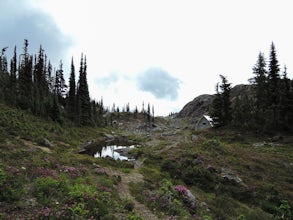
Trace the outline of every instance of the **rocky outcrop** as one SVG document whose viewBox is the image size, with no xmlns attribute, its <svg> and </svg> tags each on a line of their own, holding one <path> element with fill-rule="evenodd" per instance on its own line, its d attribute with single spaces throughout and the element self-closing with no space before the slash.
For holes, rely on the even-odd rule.
<svg viewBox="0 0 293 220">
<path fill-rule="evenodd" d="M 185 105 L 182 110 L 178 113 L 177 117 L 180 118 L 190 117 L 193 118 L 198 118 L 205 114 L 208 114 L 209 108 L 212 103 L 215 96 L 216 95 L 211 95 L 205 94 L 197 97 L 193 100 Z M 236 97 L 240 97 L 244 95 L 252 96 L 253 94 L 253 86 L 251 85 L 247 85 L 241 84 L 235 86 L 231 89 L 230 94 L 231 101 L 235 100 Z"/>
<path fill-rule="evenodd" d="M 248 85 L 240 84 L 235 86 L 231 89 L 230 93 L 230 97 L 232 101 L 237 97 L 242 97 L 240 96 L 246 95 L 250 97 L 253 95 L 253 91 L 254 87 L 253 85 Z"/>
<path fill-rule="evenodd" d="M 197 97 L 192 101 L 186 104 L 183 108 L 178 114 L 177 117 L 179 118 L 190 117 L 194 117 L 194 118 L 202 116 L 202 115 L 207 113 L 212 102 L 214 98 L 214 95 L 211 95 L 205 94 Z"/>
</svg>

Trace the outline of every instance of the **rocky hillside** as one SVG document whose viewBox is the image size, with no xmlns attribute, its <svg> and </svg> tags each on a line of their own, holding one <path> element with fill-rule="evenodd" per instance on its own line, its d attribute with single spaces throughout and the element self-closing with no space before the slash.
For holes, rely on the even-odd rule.
<svg viewBox="0 0 293 220">
<path fill-rule="evenodd" d="M 177 117 L 182 118 L 187 117 L 196 118 L 203 115 L 203 114 L 207 114 L 209 110 L 209 106 L 210 106 L 213 100 L 215 95 L 211 95 L 205 94 L 197 97 L 193 100 L 186 104 L 183 108 L 178 114 Z M 233 87 L 230 94 L 231 96 L 231 100 L 233 100 L 238 96 L 240 96 L 244 94 L 251 95 L 253 91 L 252 92 L 252 87 L 253 86 L 249 85 L 240 84 Z"/>
<path fill-rule="evenodd" d="M 86 127 L 78 127 L 67 124 L 62 125 L 39 118 L 23 111 L 0 104 L 0 152 L 2 156 L 0 162 L 0 219 L 97 219 L 118 220 L 122 219 L 145 220 L 168 219 L 223 219 L 227 220 L 244 219 L 262 220 L 267 219 L 292 219 L 293 189 L 293 139 L 292 135 L 273 138 L 221 128 L 198 131 L 189 128 L 189 123 L 186 119 L 167 117 L 155 118 L 154 123 L 146 123 L 144 116 L 120 113 L 115 115 L 112 126 L 102 128 Z M 81 154 L 80 150 L 86 143 L 98 153 L 109 147 L 113 150 L 111 155 L 96 157 L 91 154 Z M 121 147 L 114 152 L 113 141 L 125 140 L 138 144 L 121 153 Z M 131 159 L 127 160 L 112 159 L 117 152 Z M 104 146 L 104 142 L 111 145 Z"/>
</svg>

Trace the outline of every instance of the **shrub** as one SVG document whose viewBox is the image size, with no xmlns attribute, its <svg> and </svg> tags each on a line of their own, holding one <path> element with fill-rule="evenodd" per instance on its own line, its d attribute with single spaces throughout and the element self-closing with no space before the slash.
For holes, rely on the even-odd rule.
<svg viewBox="0 0 293 220">
<path fill-rule="evenodd" d="M 131 212 L 132 212 L 134 208 L 134 204 L 133 201 L 132 201 L 129 199 L 124 199 L 123 204 L 124 202 L 123 208 L 128 211 Z"/>
<path fill-rule="evenodd" d="M 288 220 L 292 219 L 293 216 L 293 212 L 292 208 L 287 200 L 282 200 L 280 206 L 275 208 L 275 212 L 274 219 L 281 219 Z"/>
<path fill-rule="evenodd" d="M 20 199 L 22 194 L 23 194 L 23 186 L 24 182 L 23 177 L 18 169 L 13 167 L 8 167 L 9 171 L 12 171 L 8 173 L 4 169 L 0 168 L 0 201 L 12 202 Z"/>
<path fill-rule="evenodd" d="M 39 202 L 43 204 L 44 205 L 50 205 L 54 202 L 58 201 L 59 200 L 65 200 L 64 195 L 66 195 L 68 191 L 68 187 L 66 183 L 61 181 L 59 181 L 51 177 L 46 177 L 42 178 L 36 178 L 34 182 L 34 193 Z"/>
</svg>

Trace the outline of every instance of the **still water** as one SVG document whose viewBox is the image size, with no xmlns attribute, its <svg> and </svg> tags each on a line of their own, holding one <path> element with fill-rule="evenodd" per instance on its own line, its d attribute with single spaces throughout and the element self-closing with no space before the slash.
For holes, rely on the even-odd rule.
<svg viewBox="0 0 293 220">
<path fill-rule="evenodd" d="M 120 151 L 121 152 L 126 151 L 135 147 L 135 145 L 127 146 L 112 145 L 110 146 L 105 146 L 98 148 L 96 153 L 94 155 L 95 158 L 102 157 L 110 157 L 116 160 L 127 160 L 125 161 L 131 160 L 131 159 L 125 156 L 121 155 Z"/>
</svg>

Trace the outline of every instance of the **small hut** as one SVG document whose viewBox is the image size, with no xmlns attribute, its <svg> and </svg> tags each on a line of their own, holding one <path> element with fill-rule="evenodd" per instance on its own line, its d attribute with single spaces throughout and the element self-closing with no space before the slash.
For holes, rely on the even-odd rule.
<svg viewBox="0 0 293 220">
<path fill-rule="evenodd" d="M 203 115 L 198 121 L 196 125 L 196 130 L 202 130 L 213 127 L 213 121 L 211 117 L 207 115 Z"/>
</svg>

